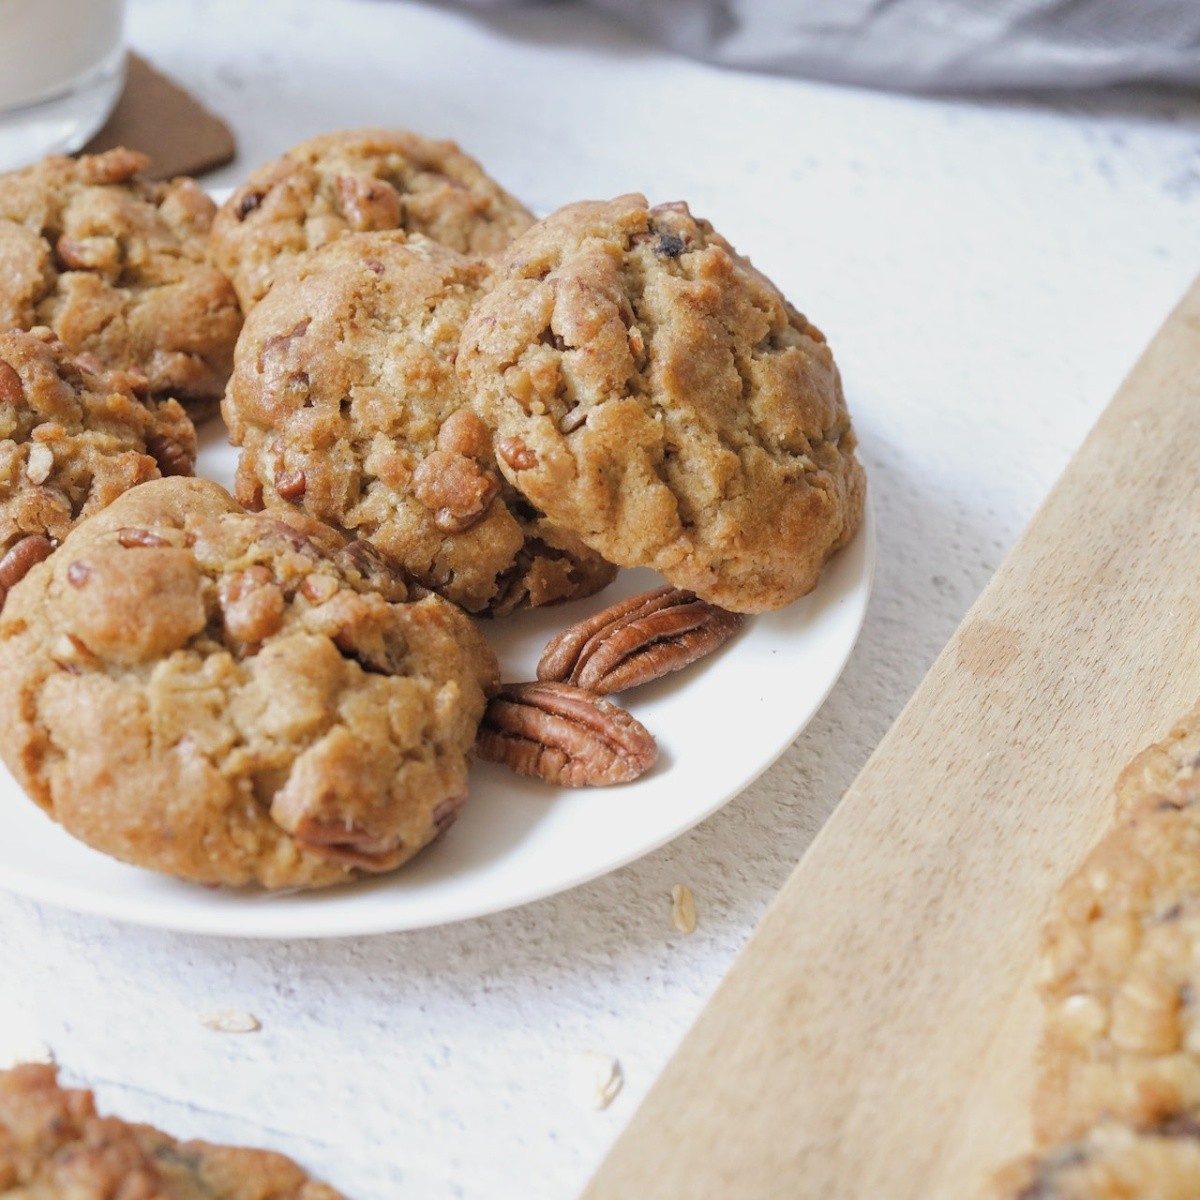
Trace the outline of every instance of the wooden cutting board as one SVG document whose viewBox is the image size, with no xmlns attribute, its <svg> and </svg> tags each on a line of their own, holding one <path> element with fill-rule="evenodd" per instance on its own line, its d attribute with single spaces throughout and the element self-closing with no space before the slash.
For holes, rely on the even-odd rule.
<svg viewBox="0 0 1200 1200">
<path fill-rule="evenodd" d="M 1034 519 L 815 841 L 584 1194 L 587 1200 L 928 1200 L 970 1197 L 997 1164 L 1028 1147 L 1028 1104 L 1041 1015 L 1031 980 L 1039 928 L 1053 893 L 1110 821 L 1112 784 L 1120 767 L 1200 697 L 1200 281 L 1159 332 Z M 1030 413 L 1024 436 L 1035 439 L 1041 397 L 1022 398 Z"/>
</svg>

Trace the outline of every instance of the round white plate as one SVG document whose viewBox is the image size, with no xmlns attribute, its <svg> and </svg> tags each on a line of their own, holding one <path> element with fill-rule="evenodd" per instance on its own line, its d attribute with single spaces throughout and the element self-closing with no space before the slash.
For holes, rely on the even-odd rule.
<svg viewBox="0 0 1200 1200">
<path fill-rule="evenodd" d="M 77 911 L 173 930 L 214 935 L 293 938 L 360 935 L 419 928 L 493 913 L 571 888 L 642 856 L 689 829 L 741 791 L 782 753 L 815 714 L 840 674 L 858 635 L 867 605 L 874 562 L 874 528 L 870 511 L 856 540 L 833 560 L 815 593 L 781 612 L 751 618 L 738 636 L 715 655 L 677 674 L 619 697 L 660 742 L 659 762 L 642 780 L 620 787 L 572 791 L 517 777 L 493 764 L 478 763 L 472 768 L 471 799 L 447 837 L 393 875 L 323 892 L 271 894 L 203 888 L 119 863 L 73 840 L 29 801 L 8 772 L 0 765 L 0 887 Z M 602 596 L 482 625 L 499 656 L 505 680 L 530 679 L 545 641 L 560 629 L 622 597 L 660 585 L 661 579 L 647 571 L 625 571 Z M 218 419 L 202 428 L 198 472 L 230 486 L 237 458 Z"/>
</svg>

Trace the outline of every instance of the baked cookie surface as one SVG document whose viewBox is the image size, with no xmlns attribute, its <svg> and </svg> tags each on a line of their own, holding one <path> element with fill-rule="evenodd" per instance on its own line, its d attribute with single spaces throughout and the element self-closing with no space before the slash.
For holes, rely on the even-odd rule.
<svg viewBox="0 0 1200 1200">
<path fill-rule="evenodd" d="M 852 537 L 862 519 L 865 485 L 835 363 L 824 339 L 745 258 L 681 203 L 649 208 L 643 196 L 631 194 L 612 201 L 569 204 L 527 231 L 500 259 L 493 288 L 474 309 L 464 329 L 458 362 L 465 389 L 497 433 L 498 456 L 505 475 L 539 509 L 618 566 L 652 566 L 675 584 L 729 610 L 752 612 L 782 607 L 812 589 L 828 556 Z"/>
<path fill-rule="evenodd" d="M 304 142 L 254 172 L 222 206 L 212 234 L 215 261 L 230 276 L 246 313 L 264 296 L 275 277 L 297 257 L 348 233 L 397 229 L 416 232 L 462 253 L 487 254 L 499 251 L 533 222 L 530 213 L 486 174 L 480 165 L 451 142 L 432 140 L 404 130 L 368 129 L 327 134 Z"/>
<path fill-rule="evenodd" d="M 1042 993 L 1047 1012 L 1034 1114 L 1039 1140 L 1053 1142 L 1077 1137 L 1105 1117 L 1146 1129 L 1181 1114 L 1200 1112 L 1200 780 L 1192 774 L 1154 798 L 1146 797 L 1134 816 L 1105 836 L 1061 891 L 1043 934 Z"/>
<path fill-rule="evenodd" d="M 1200 706 L 1184 715 L 1165 738 L 1139 753 L 1122 772 L 1116 784 L 1116 808 L 1118 819 L 1132 815 L 1148 801 L 1154 803 L 1191 779 L 1200 767 Z"/>
<path fill-rule="evenodd" d="M 0 327 L 26 329 L 49 325 L 72 352 L 93 355 L 97 365 L 143 373 L 152 392 L 198 403 L 218 399 L 228 377 L 241 316 L 230 282 L 205 259 L 215 205 L 194 180 L 184 178 L 157 184 L 137 178 L 149 160 L 133 151 L 118 149 L 76 159 L 54 157 L 0 177 Z"/>
<path fill-rule="evenodd" d="M 1200 1195 L 1200 1126 L 1190 1117 L 1169 1121 L 1151 1130 L 1138 1130 L 1113 1122 L 1102 1122 L 1078 1140 L 1060 1145 L 1007 1167 L 985 1194 L 988 1200 L 1193 1200 Z"/>
<path fill-rule="evenodd" d="M 363 543 L 353 543 L 299 513 L 247 514 L 217 484 L 191 478 L 145 483 L 79 526 L 12 591 L 0 619 L 0 755 L 32 798 L 76 838 L 124 861 L 203 883 L 318 887 L 402 864 L 449 826 L 466 797 L 468 759 L 487 693 L 496 685 L 497 661 L 468 618 L 435 595 L 413 600 L 410 585 Z"/>
<path fill-rule="evenodd" d="M 472 612 L 502 615 L 522 606 L 539 606 L 590 594 L 610 582 L 616 570 L 575 536 L 551 524 L 499 474 L 489 427 L 466 407 L 454 370 L 461 325 L 490 282 L 489 265 L 422 237 L 394 232 L 346 236 L 313 253 L 279 280 L 246 321 L 223 411 L 233 442 L 243 448 L 237 475 L 237 498 L 250 509 L 288 504 L 353 536 L 363 537 L 420 582 Z"/>
<path fill-rule="evenodd" d="M 60 1087 L 53 1066 L 25 1064 L 0 1073 L 0 1195 L 18 1200 L 300 1200 L 343 1200 L 336 1190 L 313 1180 L 292 1160 L 269 1151 L 220 1146 L 200 1141 L 180 1141 L 149 1126 L 98 1115 L 91 1091 Z"/>
<path fill-rule="evenodd" d="M 80 520 L 103 508 L 132 487 L 163 475 L 191 474 L 196 456 L 196 436 L 191 422 L 176 400 L 156 400 L 145 394 L 143 378 L 125 371 L 87 371 L 46 328 L 0 333 L 0 609 L 8 590 Z"/>
</svg>

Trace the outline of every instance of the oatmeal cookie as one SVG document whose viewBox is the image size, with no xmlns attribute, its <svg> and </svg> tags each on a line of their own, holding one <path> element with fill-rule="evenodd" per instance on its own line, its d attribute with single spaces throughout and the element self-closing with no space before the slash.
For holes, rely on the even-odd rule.
<svg viewBox="0 0 1200 1200">
<path fill-rule="evenodd" d="M 243 447 L 237 478 L 237 497 L 251 509 L 288 504 L 371 544 L 421 582 L 472 612 L 502 615 L 519 606 L 540 606 L 592 593 L 610 581 L 616 570 L 570 533 L 554 526 L 511 486 L 497 470 L 490 429 L 465 406 L 453 367 L 463 320 L 490 280 L 488 265 L 420 236 L 395 232 L 348 235 L 309 256 L 278 282 L 247 319 L 223 411 L 233 442 Z"/>
<path fill-rule="evenodd" d="M 362 872 L 388 871 L 410 858 L 450 824 L 465 799 L 469 753 L 497 668 L 494 656 L 464 613 L 434 595 L 415 600 L 409 584 L 364 543 L 352 542 L 300 513 L 245 514 L 215 482 L 171 478 L 143 484 L 75 528 L 52 558 L 34 567 L 10 596 L 0 621 L 0 755 L 33 799 L 75 837 L 124 861 L 207 884 L 258 883 L 269 888 L 328 885 Z"/>
<path fill-rule="evenodd" d="M 1002 1170 L 986 1194 L 988 1200 L 1193 1200 L 1200 1195 L 1200 1125 L 1192 1117 L 1175 1118 L 1149 1130 L 1138 1130 L 1113 1122 L 1102 1122 L 1078 1140 L 1064 1143 Z"/>
<path fill-rule="evenodd" d="M 628 195 L 612 201 L 570 204 L 528 230 L 503 255 L 493 287 L 465 325 L 457 364 L 468 393 L 497 432 L 498 457 L 506 477 L 540 510 L 619 566 L 657 568 L 670 582 L 728 610 L 754 612 L 782 607 L 814 588 L 826 559 L 853 536 L 862 518 L 865 486 L 837 369 L 823 335 L 783 299 L 778 289 L 682 203 L 648 208 L 644 196 Z"/>
<path fill-rule="evenodd" d="M 522 205 L 488 177 L 479 164 L 451 142 L 431 140 L 403 130 L 368 129 L 327 134 L 298 145 L 273 162 L 260 167 L 222 206 L 213 230 L 214 261 L 230 276 L 246 313 L 262 298 L 281 270 L 299 256 L 348 233 L 400 229 L 421 234 L 463 253 L 488 254 L 501 250 L 534 220 Z"/>
<path fill-rule="evenodd" d="M 123 148 L 76 159 L 52 157 L 30 167 L 0 176 L 0 329 L 48 325 L 73 352 L 93 355 L 96 365 L 140 372 L 152 392 L 198 403 L 218 400 L 230 371 L 241 317 L 234 292 L 226 278 L 206 261 L 207 240 L 216 207 L 191 178 L 156 184 L 137 177 L 150 160 Z"/>
<path fill-rule="evenodd" d="M 1176 786 L 1186 783 L 1200 767 L 1200 706 L 1185 715 L 1163 740 L 1149 747 L 1136 756 L 1121 774 L 1116 784 L 1116 805 L 1118 818 L 1132 815 L 1148 801 L 1153 803 L 1165 793 L 1169 794 Z"/>
<path fill-rule="evenodd" d="M 290 1158 L 268 1151 L 221 1146 L 199 1141 L 182 1142 L 149 1126 L 98 1115 L 91 1091 L 61 1088 L 53 1066 L 25 1064 L 0 1073 L 0 1195 L 18 1200 L 196 1200 L 343 1200 L 337 1191 L 311 1179 Z"/>
<path fill-rule="evenodd" d="M 191 474 L 196 456 L 196 437 L 191 421 L 175 400 L 155 400 L 144 394 L 144 377 L 121 371 L 94 372 L 81 365 L 46 328 L 0 333 L 0 603 L 33 563 L 47 556 L 77 521 L 101 509 L 133 486 L 162 475 Z"/>
<path fill-rule="evenodd" d="M 1041 988 L 1047 1011 L 1034 1125 L 1040 1140 L 1054 1142 L 1078 1137 L 1097 1120 L 1108 1117 L 1145 1128 L 1181 1113 L 1200 1113 L 1200 780 L 1193 775 L 1177 781 L 1153 801 L 1147 797 L 1134 816 L 1103 839 L 1060 893 L 1044 934 Z"/>
</svg>

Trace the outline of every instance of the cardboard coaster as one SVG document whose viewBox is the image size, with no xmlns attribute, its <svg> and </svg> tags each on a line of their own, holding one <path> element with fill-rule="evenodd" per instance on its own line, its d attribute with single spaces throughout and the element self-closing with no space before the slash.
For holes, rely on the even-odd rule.
<svg viewBox="0 0 1200 1200">
<path fill-rule="evenodd" d="M 154 68 L 135 52 L 128 56 L 125 88 L 109 120 L 84 148 L 86 154 L 121 146 L 141 151 L 152 157 L 152 165 L 147 174 L 153 178 L 167 178 L 179 175 L 198 175 L 224 165 L 233 159 L 236 151 L 235 139 L 229 127 L 177 84 Z"/>
</svg>

